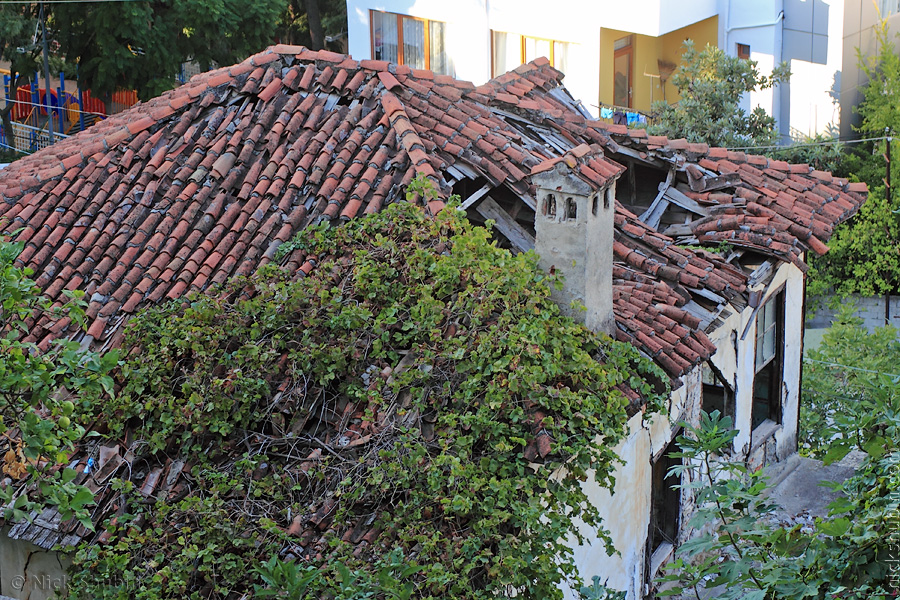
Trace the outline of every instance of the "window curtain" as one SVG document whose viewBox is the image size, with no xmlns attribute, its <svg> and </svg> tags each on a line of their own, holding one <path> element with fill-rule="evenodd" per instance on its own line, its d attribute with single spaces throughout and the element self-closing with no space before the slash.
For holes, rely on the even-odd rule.
<svg viewBox="0 0 900 600">
<path fill-rule="evenodd" d="M 426 68 L 425 55 L 425 22 L 406 17 L 402 17 L 403 35 L 403 64 L 413 68 L 423 69 Z"/>
<path fill-rule="evenodd" d="M 515 34 L 500 32 L 493 32 L 493 76 L 498 76 L 515 68 L 522 63 L 522 36 Z"/>
<path fill-rule="evenodd" d="M 377 60 L 383 60 L 395 63 L 398 61 L 398 36 L 397 19 L 396 15 L 385 13 L 378 11 L 373 11 L 372 15 L 373 23 L 373 58 Z"/>
</svg>

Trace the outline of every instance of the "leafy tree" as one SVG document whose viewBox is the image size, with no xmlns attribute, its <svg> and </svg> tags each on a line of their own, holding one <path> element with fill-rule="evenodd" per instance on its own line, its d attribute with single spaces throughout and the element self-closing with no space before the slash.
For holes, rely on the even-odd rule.
<svg viewBox="0 0 900 600">
<path fill-rule="evenodd" d="M 867 453 L 857 472 L 842 484 L 828 484 L 843 495 L 830 505 L 829 517 L 816 518 L 812 532 L 797 526 L 787 529 L 767 517 L 778 507 L 766 499 L 770 487 L 764 471 L 750 471 L 745 464 L 726 458 L 734 432 L 729 418 L 703 413 L 699 428 L 686 427 L 687 434 L 679 439 L 683 463 L 674 472 L 690 471 L 699 508 L 691 524 L 705 533 L 683 544 L 671 573 L 662 579 L 676 584 L 669 594 L 725 585 L 725 591 L 713 597 L 718 600 L 743 598 L 774 599 L 885 599 L 896 594 L 890 563 L 896 560 L 897 532 L 894 526 L 900 507 L 900 379 L 900 342 L 896 329 L 888 327 L 869 335 L 847 306 L 821 344 L 804 363 L 801 406 L 801 444 L 807 452 L 829 464 L 844 457 L 852 448 Z"/>
<path fill-rule="evenodd" d="M 854 218 L 837 227 L 829 244 L 831 251 L 823 257 L 812 257 L 809 292 L 814 295 L 833 290 L 839 297 L 855 293 L 867 296 L 900 292 L 900 146 L 895 137 L 892 146 L 893 158 L 891 167 L 892 197 L 888 198 L 883 180 L 885 173 L 884 154 L 887 142 L 861 144 L 846 154 L 842 161 L 842 174 L 868 183 L 870 191 L 868 199 Z M 876 56 L 866 57 L 857 50 L 860 67 L 869 78 L 863 90 L 863 99 L 856 111 L 863 118 L 858 131 L 867 136 L 893 134 L 895 124 L 900 120 L 900 57 L 883 21 L 876 29 L 879 51 Z"/>
<path fill-rule="evenodd" d="M 346 2 L 342 0 L 290 0 L 284 12 L 278 25 L 277 32 L 280 39 L 289 44 L 301 44 L 315 50 L 324 48 L 328 45 L 325 40 L 325 36 L 335 36 L 340 38 L 332 49 L 342 52 L 346 52 L 346 39 L 347 25 Z"/>
<path fill-rule="evenodd" d="M 107 94 L 121 88 L 137 90 L 142 99 L 150 98 L 174 86 L 175 76 L 183 62 L 194 60 L 204 69 L 214 64 L 225 65 L 235 63 L 271 44 L 274 26 L 285 7 L 286 0 L 166 0 L 161 2 L 63 3 L 54 5 L 54 22 L 59 29 L 59 40 L 69 62 L 78 64 L 79 80 L 97 94 Z"/>
<path fill-rule="evenodd" d="M 23 248 L 21 243 L 13 243 L 0 237 L 0 338 L 0 452 L 4 453 L 3 480 L 0 484 L 0 498 L 5 506 L 5 517 L 19 520 L 46 504 L 57 506 L 64 520 L 75 517 L 88 527 L 92 527 L 87 508 L 93 501 L 93 494 L 87 487 L 73 483 L 77 472 L 65 466 L 74 444 L 85 432 L 80 416 L 98 399 L 112 396 L 112 380 L 107 373 L 118 362 L 115 352 L 104 356 L 79 350 L 78 342 L 58 341 L 45 351 L 21 338 L 28 333 L 27 319 L 45 314 L 81 322 L 83 302 L 74 301 L 62 307 L 53 307 L 48 300 L 38 295 L 38 289 L 29 277 L 30 271 L 15 267 L 15 260 Z M 28 482 L 36 482 L 35 490 Z"/>
<path fill-rule="evenodd" d="M 42 68 L 41 46 L 37 37 L 39 30 L 39 9 L 37 4 L 5 4 L 0 4 L 0 60 L 9 61 L 10 78 L 8 88 L 4 91 L 7 98 L 16 98 L 16 88 L 29 82 L 31 75 Z M 15 102 L 8 102 L 0 110 L 0 117 L 5 131 L 11 131 L 11 112 L 15 106 Z M 53 53 L 49 59 L 51 74 L 57 74 L 64 63 L 59 55 Z"/>
<path fill-rule="evenodd" d="M 655 123 L 649 128 L 652 133 L 666 135 L 672 138 L 683 137 L 693 142 L 704 142 L 714 146 L 736 147 L 771 144 L 778 138 L 774 118 L 766 114 L 764 109 L 757 107 L 748 115 L 740 106 L 741 96 L 754 90 L 770 88 L 789 79 L 790 73 L 786 63 L 779 64 L 770 76 L 760 75 L 755 62 L 727 55 L 722 49 L 708 45 L 702 51 L 697 51 L 692 40 L 686 40 L 680 67 L 671 80 L 682 97 L 677 104 L 671 105 L 661 102 L 654 103 Z"/>
</svg>

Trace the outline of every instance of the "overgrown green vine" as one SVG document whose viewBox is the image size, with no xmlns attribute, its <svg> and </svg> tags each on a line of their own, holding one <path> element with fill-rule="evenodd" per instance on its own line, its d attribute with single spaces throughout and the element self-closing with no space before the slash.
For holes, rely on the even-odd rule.
<svg viewBox="0 0 900 600">
<path fill-rule="evenodd" d="M 665 375 L 630 346 L 596 335 L 562 315 L 549 296 L 551 280 L 538 267 L 534 253 L 515 256 L 491 244 L 489 231 L 472 226 L 452 207 L 429 219 L 413 204 L 399 203 L 377 215 L 338 227 L 308 229 L 290 245 L 317 263 L 308 277 L 297 279 L 274 265 L 249 279 L 232 282 L 217 296 L 204 296 L 150 310 L 133 321 L 125 346 L 134 347 L 118 374 L 120 393 L 96 416 L 108 422 L 113 440 L 132 430 L 134 462 L 146 470 L 169 459 L 186 460 L 184 482 L 145 498 L 138 490 L 141 481 L 119 482 L 121 514 L 106 524 L 107 542 L 81 545 L 76 558 L 70 594 L 79 598 L 246 598 L 280 593 L 293 598 L 488 598 L 513 590 L 522 598 L 561 598 L 558 585 L 565 577 L 578 584 L 566 539 L 578 519 L 600 529 L 600 517 L 579 486 L 589 476 L 609 487 L 617 458 L 612 450 L 625 433 L 627 416 L 640 408 L 621 391 L 631 388 L 655 411 L 663 406 Z"/>
</svg>

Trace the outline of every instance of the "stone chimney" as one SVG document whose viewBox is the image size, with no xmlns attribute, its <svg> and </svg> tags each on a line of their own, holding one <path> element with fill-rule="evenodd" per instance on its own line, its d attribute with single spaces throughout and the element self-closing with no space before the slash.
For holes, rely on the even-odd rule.
<svg viewBox="0 0 900 600">
<path fill-rule="evenodd" d="M 552 268 L 564 276 L 564 289 L 553 292 L 553 298 L 560 306 L 562 312 L 585 324 L 590 330 L 603 332 L 615 336 L 613 308 L 612 272 L 615 206 L 615 181 L 625 168 L 603 158 L 589 159 L 593 169 L 576 154 L 577 149 L 566 156 L 539 164 L 532 169 L 532 182 L 536 187 L 535 248 L 541 268 L 549 272 Z M 597 160 L 604 162 L 605 172 L 598 174 Z M 591 177 L 586 177 L 583 169 L 588 170 Z"/>
</svg>

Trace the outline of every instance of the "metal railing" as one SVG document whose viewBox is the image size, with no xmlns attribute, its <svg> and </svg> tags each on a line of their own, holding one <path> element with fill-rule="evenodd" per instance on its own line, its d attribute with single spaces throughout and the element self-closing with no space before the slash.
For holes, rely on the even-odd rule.
<svg viewBox="0 0 900 600">
<path fill-rule="evenodd" d="M 39 150 L 47 147 L 51 145 L 50 137 L 46 127 L 42 128 L 36 127 L 23 123 L 13 121 L 11 124 L 11 132 L 6 132 L 4 127 L 0 124 L 0 147 L 8 150 L 12 150 L 27 154 L 31 154 Z M 54 132 L 54 140 L 64 139 L 70 136 L 56 132 Z"/>
</svg>

